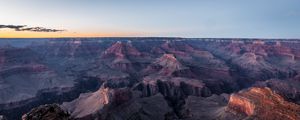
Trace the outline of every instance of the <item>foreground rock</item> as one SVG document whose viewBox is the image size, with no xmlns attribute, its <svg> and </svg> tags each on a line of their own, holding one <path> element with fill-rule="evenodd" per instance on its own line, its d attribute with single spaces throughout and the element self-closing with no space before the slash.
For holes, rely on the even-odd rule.
<svg viewBox="0 0 300 120">
<path fill-rule="evenodd" d="M 289 102 L 285 101 L 281 96 L 267 88 L 259 88 L 253 87 L 255 88 L 250 88 L 249 90 L 238 92 L 240 93 L 232 94 L 230 98 L 228 105 L 228 111 L 232 112 L 232 113 L 245 115 L 245 118 L 251 119 L 268 120 L 272 120 L 276 119 L 281 120 L 296 120 L 300 119 L 300 106 L 296 104 Z"/>
<path fill-rule="evenodd" d="M 22 116 L 22 120 L 71 120 L 70 117 L 70 115 L 64 111 L 56 104 L 50 104 L 48 105 L 43 105 L 33 109 L 28 113 Z"/>
<path fill-rule="evenodd" d="M 98 120 L 98 119 L 102 120 L 122 119 L 126 120 L 127 119 L 143 119 L 149 120 L 153 119 L 158 120 L 164 120 L 166 115 L 168 117 L 173 117 L 172 110 L 168 105 L 164 98 L 161 94 L 157 94 L 157 95 L 145 98 L 141 98 L 141 94 L 138 92 L 134 92 L 127 88 L 116 88 L 112 89 L 103 85 L 97 92 L 91 93 L 82 94 L 79 98 L 67 103 L 65 103 L 61 106 L 67 111 L 70 112 L 72 117 L 76 119 Z"/>
<path fill-rule="evenodd" d="M 99 90 L 93 93 L 89 93 L 81 94 L 80 97 L 71 102 L 67 103 L 64 103 L 62 106 L 69 112 L 70 112 L 72 117 L 77 118 L 94 118 L 98 117 L 98 113 L 102 114 L 106 111 L 103 109 L 107 109 L 108 106 L 120 104 L 127 101 L 132 98 L 131 97 L 131 92 L 127 89 L 110 89 L 103 86 L 99 89 Z"/>
</svg>

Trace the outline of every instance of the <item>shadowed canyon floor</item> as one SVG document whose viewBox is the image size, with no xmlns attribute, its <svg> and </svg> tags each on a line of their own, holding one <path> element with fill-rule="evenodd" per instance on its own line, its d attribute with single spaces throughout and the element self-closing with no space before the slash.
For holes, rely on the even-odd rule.
<svg viewBox="0 0 300 120">
<path fill-rule="evenodd" d="M 286 39 L 207 39 L 185 38 L 62 38 L 52 39 L 0 39 L 0 119 L 16 120 L 20 119 L 27 120 L 149 120 L 172 120 L 176 119 L 193 120 L 271 120 L 277 119 L 284 120 L 300 120 L 300 40 Z"/>
</svg>

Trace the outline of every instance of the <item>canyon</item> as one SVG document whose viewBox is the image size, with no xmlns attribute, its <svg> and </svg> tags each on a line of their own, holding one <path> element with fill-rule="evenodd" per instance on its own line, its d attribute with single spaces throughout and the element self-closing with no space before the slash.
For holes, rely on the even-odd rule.
<svg viewBox="0 0 300 120">
<path fill-rule="evenodd" d="M 191 120 L 271 120 L 300 120 L 300 40 L 294 39 L 257 39 L 211 38 L 190 38 L 130 37 L 128 38 L 51 38 L 29 39 L 0 39 L 0 119 L 15 120 L 114 120 L 172 120 L 176 119 Z"/>
</svg>

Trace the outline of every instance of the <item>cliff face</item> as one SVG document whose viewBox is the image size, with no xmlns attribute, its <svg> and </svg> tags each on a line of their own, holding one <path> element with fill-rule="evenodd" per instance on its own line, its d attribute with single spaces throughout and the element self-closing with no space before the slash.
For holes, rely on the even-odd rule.
<svg viewBox="0 0 300 120">
<path fill-rule="evenodd" d="M 234 94 L 231 95 L 230 98 L 228 105 L 228 110 L 233 112 L 237 114 L 245 114 L 249 117 L 251 118 L 262 119 L 272 119 L 291 120 L 295 120 L 300 119 L 300 106 L 296 104 L 289 102 L 285 101 L 281 96 L 267 88 L 258 88 L 254 87 L 244 91 Z"/>
<path fill-rule="evenodd" d="M 136 90 L 141 91 L 143 96 L 152 96 L 156 94 L 160 93 L 166 97 L 179 99 L 180 98 L 184 98 L 191 95 L 192 96 L 210 96 L 211 94 L 210 90 L 205 86 L 205 84 L 200 81 L 201 80 L 182 78 L 178 77 L 172 78 L 155 78 L 149 77 L 142 81 L 143 82 L 137 84 L 133 89 Z"/>
<path fill-rule="evenodd" d="M 229 108 L 235 110 L 235 111 L 247 114 L 249 116 L 253 115 L 254 114 L 255 104 L 251 102 L 252 101 L 248 99 L 243 97 L 244 96 L 241 96 L 233 94 L 234 95 L 231 95 L 229 103 Z"/>
</svg>

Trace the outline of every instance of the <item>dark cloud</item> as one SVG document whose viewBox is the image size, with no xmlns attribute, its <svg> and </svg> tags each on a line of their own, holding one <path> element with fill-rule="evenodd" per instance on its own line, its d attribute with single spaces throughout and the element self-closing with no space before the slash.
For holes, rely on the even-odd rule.
<svg viewBox="0 0 300 120">
<path fill-rule="evenodd" d="M 26 27 L 26 25 L 0 25 L 0 29 L 5 28 L 13 29 L 18 30 L 22 28 Z"/>
<path fill-rule="evenodd" d="M 64 30 L 55 29 L 51 29 L 40 27 L 28 27 L 25 25 L 0 25 L 0 29 L 8 28 L 9 29 L 14 29 L 16 31 L 25 31 L 40 32 L 57 32 L 66 31 Z"/>
</svg>

